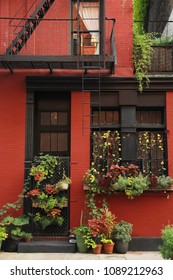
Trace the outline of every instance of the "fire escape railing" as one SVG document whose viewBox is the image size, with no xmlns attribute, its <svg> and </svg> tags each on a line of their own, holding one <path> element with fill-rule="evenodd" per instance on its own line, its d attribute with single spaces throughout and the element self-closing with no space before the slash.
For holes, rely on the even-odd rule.
<svg viewBox="0 0 173 280">
<path fill-rule="evenodd" d="M 77 44 L 77 49 L 81 48 L 81 34 L 87 33 L 89 34 L 93 30 L 80 31 L 77 39 L 74 44 L 74 34 L 78 31 L 72 31 L 72 26 L 74 21 L 77 21 L 77 19 L 66 18 L 58 19 L 22 18 L 14 18 L 20 22 L 19 26 L 25 26 L 18 33 L 16 37 L 16 28 L 14 35 L 14 30 L 9 26 L 9 22 L 13 19 L 11 18 L 0 17 L 0 25 L 3 26 L 0 41 L 0 55 L 51 55 L 49 56 L 58 55 L 69 55 L 84 54 L 82 53 L 76 53 L 76 47 L 73 46 Z M 116 57 L 115 34 L 115 19 L 109 19 L 105 18 L 105 27 L 106 33 L 105 37 L 102 36 L 103 43 L 103 47 L 99 54 L 104 55 L 106 54 L 111 56 Z M 23 48 L 18 47 L 19 44 L 21 44 Z M 24 34 L 24 28 L 27 31 Z M 100 35 L 102 31 L 98 31 Z M 34 34 L 34 36 L 30 35 Z"/>
</svg>

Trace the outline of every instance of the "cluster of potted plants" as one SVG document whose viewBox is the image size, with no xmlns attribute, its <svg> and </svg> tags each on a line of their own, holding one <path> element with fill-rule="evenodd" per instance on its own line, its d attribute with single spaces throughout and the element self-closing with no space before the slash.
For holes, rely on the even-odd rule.
<svg viewBox="0 0 173 280">
<path fill-rule="evenodd" d="M 128 244 L 131 239 L 132 229 L 132 224 L 127 222 L 123 221 L 116 223 L 116 218 L 114 214 L 106 207 L 100 211 L 99 216 L 89 219 L 87 225 L 82 225 L 75 228 L 72 232 L 75 234 L 77 243 L 78 252 L 85 253 L 83 252 L 88 252 L 89 248 L 93 250 L 93 253 L 98 254 L 102 252 L 108 254 L 112 254 L 114 251 L 118 253 L 126 253 L 128 249 Z M 120 245 L 118 244 L 120 241 Z"/>
<path fill-rule="evenodd" d="M 117 164 L 111 166 L 109 170 L 105 175 L 100 173 L 93 167 L 87 171 L 83 177 L 83 181 L 85 188 L 83 188 L 91 193 L 99 194 L 100 193 L 107 193 L 107 194 L 120 192 L 124 192 L 128 197 L 128 198 L 132 199 L 137 196 L 140 196 L 144 191 L 152 189 L 152 188 L 157 189 L 164 189 L 164 190 L 169 188 L 173 182 L 173 178 L 169 176 L 163 175 L 157 176 L 153 174 L 145 175 L 141 173 L 138 166 L 133 164 L 130 164 L 126 166 L 120 166 Z"/>
</svg>

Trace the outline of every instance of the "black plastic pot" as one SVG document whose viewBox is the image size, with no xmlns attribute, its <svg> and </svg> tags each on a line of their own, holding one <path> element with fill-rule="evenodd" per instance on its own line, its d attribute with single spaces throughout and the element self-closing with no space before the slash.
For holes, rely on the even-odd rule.
<svg viewBox="0 0 173 280">
<path fill-rule="evenodd" d="M 128 242 L 124 243 L 123 241 L 119 240 L 115 240 L 115 252 L 120 254 L 124 254 L 127 253 L 129 244 Z"/>
<path fill-rule="evenodd" d="M 7 238 L 3 243 L 3 247 L 2 249 L 6 252 L 17 252 L 18 250 L 18 248 L 19 240 L 14 240 L 10 238 Z"/>
</svg>

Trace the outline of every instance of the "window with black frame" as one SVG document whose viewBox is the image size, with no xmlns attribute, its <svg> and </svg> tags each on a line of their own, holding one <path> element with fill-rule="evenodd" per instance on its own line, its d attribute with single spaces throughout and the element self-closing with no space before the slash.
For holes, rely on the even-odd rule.
<svg viewBox="0 0 173 280">
<path fill-rule="evenodd" d="M 98 110 L 93 108 L 92 112 L 91 122 L 92 128 L 91 138 L 92 150 L 91 159 L 96 170 L 104 174 L 105 174 L 112 164 L 118 163 L 122 165 L 127 165 L 132 163 L 139 166 L 141 172 L 145 174 L 152 174 L 159 175 L 167 173 L 167 163 L 166 140 L 164 113 L 163 108 L 157 108 L 154 110 L 149 109 L 141 110 L 138 109 L 133 112 L 136 114 L 136 123 L 133 132 L 123 132 L 120 128 L 120 113 L 118 109 L 113 109 L 110 108 Z M 132 142 L 131 137 L 136 140 Z M 132 143 L 137 147 L 132 147 Z M 132 153 L 128 153 L 131 148 Z M 128 155 L 133 154 L 133 158 Z"/>
<path fill-rule="evenodd" d="M 154 110 L 137 110 L 137 135 L 136 139 L 137 147 L 137 159 L 142 161 L 142 172 L 146 174 L 152 173 L 158 175 L 165 174 L 167 170 L 166 143 L 166 137 L 164 119 L 164 113 L 162 109 L 158 109 Z"/>
</svg>

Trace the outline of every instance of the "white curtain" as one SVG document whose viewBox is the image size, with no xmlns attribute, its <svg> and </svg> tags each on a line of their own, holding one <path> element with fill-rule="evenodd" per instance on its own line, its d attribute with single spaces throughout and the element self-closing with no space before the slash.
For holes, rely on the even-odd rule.
<svg viewBox="0 0 173 280">
<path fill-rule="evenodd" d="M 96 31 L 98 32 L 90 32 L 90 33 L 92 37 L 92 42 L 96 43 L 96 49 L 95 54 L 99 54 L 99 33 L 99 3 L 83 2 L 84 3 L 80 3 L 79 10 L 80 17 L 81 17 L 85 25 L 88 30 Z"/>
</svg>

